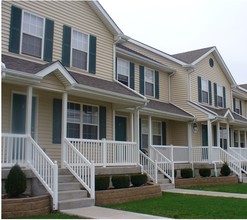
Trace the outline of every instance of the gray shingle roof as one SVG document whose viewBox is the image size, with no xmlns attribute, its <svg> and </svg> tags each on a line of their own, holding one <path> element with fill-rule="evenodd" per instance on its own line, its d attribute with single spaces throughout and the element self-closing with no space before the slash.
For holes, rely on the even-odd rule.
<svg viewBox="0 0 247 220">
<path fill-rule="evenodd" d="M 187 117 L 189 117 L 193 118 L 193 116 L 179 108 L 174 105 L 170 103 L 166 103 L 158 101 L 152 100 L 150 100 L 146 107 L 147 108 L 156 110 L 161 111 L 168 113 L 175 114 Z"/>
<path fill-rule="evenodd" d="M 171 56 L 173 57 L 184 62 L 188 64 L 190 64 L 197 60 L 198 59 L 214 47 L 207 47 L 209 48 L 205 48 L 191 51 L 175 54 Z"/>
<path fill-rule="evenodd" d="M 247 90 L 247 84 L 240 84 L 242 85 L 238 85 L 241 87 Z"/>
<path fill-rule="evenodd" d="M 109 81 L 101 79 L 99 79 L 93 76 L 88 76 L 84 74 L 81 74 L 73 72 L 69 72 L 72 77 L 78 82 L 78 84 L 86 85 L 91 87 L 100 89 L 117 93 L 129 96 L 138 98 L 143 99 L 143 97 L 127 88 L 120 83 L 113 81 Z M 6 68 L 23 72 L 33 74 L 35 74 L 56 62 L 61 62 L 59 61 L 53 61 L 55 62 L 45 64 L 41 64 L 21 59 L 9 56 L 3 55 L 2 56 L 2 61 L 6 66 Z"/>
</svg>

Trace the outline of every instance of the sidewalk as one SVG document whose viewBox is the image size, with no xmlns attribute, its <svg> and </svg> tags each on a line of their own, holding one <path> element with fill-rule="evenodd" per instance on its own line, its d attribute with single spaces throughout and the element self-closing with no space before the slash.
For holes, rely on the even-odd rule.
<svg viewBox="0 0 247 220">
<path fill-rule="evenodd" d="M 209 196 L 222 197 L 236 198 L 247 199 L 247 194 L 230 193 L 218 192 L 210 191 L 194 190 L 184 189 L 174 188 L 176 189 L 163 190 L 163 192 L 167 192 L 176 193 L 184 194 L 199 195 Z"/>
<path fill-rule="evenodd" d="M 118 210 L 111 209 L 107 208 L 104 208 L 96 206 L 91 206 L 93 207 L 86 207 L 82 208 L 65 210 L 61 210 L 62 213 L 69 214 L 77 215 L 82 217 L 94 219 L 169 219 L 167 218 L 143 214 Z"/>
</svg>

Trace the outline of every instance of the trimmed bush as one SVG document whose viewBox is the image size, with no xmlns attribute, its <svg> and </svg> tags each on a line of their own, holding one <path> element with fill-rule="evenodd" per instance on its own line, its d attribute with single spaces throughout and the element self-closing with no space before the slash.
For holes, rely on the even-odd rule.
<svg viewBox="0 0 247 220">
<path fill-rule="evenodd" d="M 211 169 L 207 168 L 201 168 L 200 170 L 199 168 L 199 173 L 201 177 L 210 177 L 211 175 Z"/>
<path fill-rule="evenodd" d="M 231 172 L 231 171 L 227 163 L 225 163 L 221 168 L 221 169 L 220 173 L 224 176 L 229 176 Z"/>
<path fill-rule="evenodd" d="M 146 184 L 147 182 L 147 175 L 145 174 L 134 174 L 130 177 L 131 179 L 131 183 L 134 185 L 132 186 L 138 187 Z"/>
<path fill-rule="evenodd" d="M 5 190 L 9 197 L 17 197 L 21 194 L 25 192 L 26 188 L 27 188 L 26 177 L 25 173 L 21 170 L 20 166 L 16 164 L 11 168 L 6 180 L 5 185 Z"/>
<path fill-rule="evenodd" d="M 101 190 L 107 190 L 109 188 L 110 178 L 109 176 L 96 176 L 95 179 L 95 189 L 96 191 Z"/>
<path fill-rule="evenodd" d="M 193 176 L 193 170 L 189 168 L 184 168 L 186 169 L 181 169 L 181 177 L 184 178 L 192 178 Z"/>
<path fill-rule="evenodd" d="M 115 175 L 117 176 L 112 176 L 112 184 L 115 189 L 125 188 L 129 188 L 130 184 L 130 180 L 129 176 L 125 175 Z"/>
</svg>

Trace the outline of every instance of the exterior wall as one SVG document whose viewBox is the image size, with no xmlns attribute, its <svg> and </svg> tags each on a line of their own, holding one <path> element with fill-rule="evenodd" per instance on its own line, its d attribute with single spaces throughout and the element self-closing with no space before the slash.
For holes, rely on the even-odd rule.
<svg viewBox="0 0 247 220">
<path fill-rule="evenodd" d="M 40 59 L 30 56 L 24 55 L 20 55 L 8 52 L 9 36 L 11 9 L 12 4 L 36 15 L 54 20 L 54 30 L 53 53 L 53 61 L 61 60 L 62 56 L 62 47 L 63 25 L 67 25 L 85 33 L 93 35 L 97 37 L 96 60 L 96 74 L 91 74 L 83 70 L 75 68 L 68 68 L 68 70 L 85 74 L 108 80 L 112 80 L 113 76 L 113 36 L 104 25 L 87 3 L 86 1 L 61 1 L 58 3 L 55 1 L 48 1 L 44 2 L 40 1 L 31 4 L 27 1 L 2 1 L 2 53 L 41 63 L 46 63 Z"/>
<path fill-rule="evenodd" d="M 215 98 L 214 100 L 214 91 L 213 84 L 216 83 L 219 85 L 224 86 L 226 90 L 226 107 L 229 108 L 233 109 L 232 102 L 232 96 L 231 85 L 230 83 L 221 69 L 217 61 L 214 56 L 211 54 L 201 61 L 196 65 L 196 70 L 191 75 L 191 89 L 192 93 L 191 98 L 192 96 L 192 101 L 197 102 L 198 102 L 198 88 L 197 77 L 200 76 L 206 79 L 211 81 L 212 85 L 212 107 L 216 107 L 214 105 Z M 210 68 L 209 61 L 211 57 L 214 61 L 214 66 Z"/>
<path fill-rule="evenodd" d="M 171 132 L 172 138 L 172 143 L 175 146 L 188 146 L 188 139 L 187 124 L 186 122 L 170 121 L 171 123 L 171 129 L 168 130 Z"/>
</svg>

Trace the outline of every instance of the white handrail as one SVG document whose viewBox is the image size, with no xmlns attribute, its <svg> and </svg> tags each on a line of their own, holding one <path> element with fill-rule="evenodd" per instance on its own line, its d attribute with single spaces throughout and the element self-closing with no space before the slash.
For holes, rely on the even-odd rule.
<svg viewBox="0 0 247 220">
<path fill-rule="evenodd" d="M 157 161 L 157 166 L 158 170 L 171 180 L 171 181 L 174 185 L 175 180 L 174 179 L 174 171 L 173 154 L 173 146 L 171 146 L 171 160 L 170 160 L 162 154 L 162 153 L 155 149 L 155 147 L 151 146 L 149 147 L 150 157 L 153 161 Z"/>
<path fill-rule="evenodd" d="M 65 152 L 65 162 L 64 160 L 65 165 L 76 178 L 85 188 L 89 193 L 91 198 L 95 199 L 95 169 L 94 164 L 89 162 L 75 146 L 74 147 L 66 137 L 64 142 Z"/>
<path fill-rule="evenodd" d="M 28 159 L 27 161 L 28 165 L 36 176 L 44 186 L 48 192 L 49 192 L 52 197 L 53 201 L 53 210 L 57 210 L 58 208 L 58 169 L 57 162 L 53 163 L 51 160 L 45 153 L 41 148 L 33 139 L 31 136 L 28 136 L 27 150 L 29 154 Z"/>
<path fill-rule="evenodd" d="M 247 159 L 240 154 L 240 153 L 235 150 L 237 148 L 230 148 L 232 147 L 228 148 L 228 151 L 229 153 L 240 161 L 241 171 L 245 173 L 246 175 L 247 173 Z"/>
</svg>

